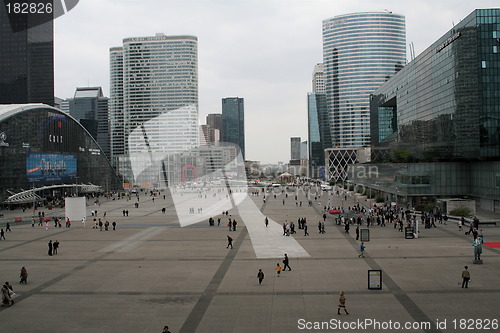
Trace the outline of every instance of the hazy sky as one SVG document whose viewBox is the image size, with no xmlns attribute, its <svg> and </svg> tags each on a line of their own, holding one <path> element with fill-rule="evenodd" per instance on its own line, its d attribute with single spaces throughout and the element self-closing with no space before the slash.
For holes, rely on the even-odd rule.
<svg viewBox="0 0 500 333">
<path fill-rule="evenodd" d="M 245 99 L 245 123 L 246 159 L 266 163 L 287 162 L 290 158 L 290 137 L 298 136 L 307 141 L 307 93 L 312 90 L 311 82 L 314 65 L 322 60 L 322 20 L 342 14 L 371 11 L 389 11 L 406 16 L 407 43 L 414 42 L 416 55 L 420 53 L 476 8 L 493 8 L 499 5 L 498 0 L 286 0 L 81 0 L 75 8 L 55 21 L 55 74 L 56 96 L 63 98 L 72 97 L 77 86 L 103 86 L 105 95 L 109 97 L 109 47 L 122 45 L 122 39 L 128 37 L 151 36 L 160 32 L 169 35 L 189 34 L 198 37 L 200 123 L 205 124 L 205 114 L 221 112 L 221 98 L 241 96 Z"/>
</svg>

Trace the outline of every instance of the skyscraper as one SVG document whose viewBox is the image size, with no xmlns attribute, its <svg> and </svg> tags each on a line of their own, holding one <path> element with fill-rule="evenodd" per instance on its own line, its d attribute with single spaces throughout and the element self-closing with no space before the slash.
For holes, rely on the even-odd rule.
<svg viewBox="0 0 500 333">
<path fill-rule="evenodd" d="M 112 151 L 115 168 L 130 158 L 135 177 L 147 164 L 156 164 L 167 155 L 181 152 L 197 146 L 199 142 L 198 115 L 198 69 L 197 36 L 168 36 L 161 34 L 149 37 L 125 38 L 122 47 L 114 47 L 110 49 L 110 85 L 110 111 L 112 131 Z M 138 161 L 144 157 L 149 161 Z"/>
<path fill-rule="evenodd" d="M 405 17 L 400 15 L 389 12 L 368 12 L 342 15 L 323 20 L 323 59 L 326 90 L 326 99 L 331 125 L 331 133 L 334 146 L 345 147 L 361 147 L 370 145 L 370 94 L 402 68 L 406 62 Z"/>
<path fill-rule="evenodd" d="M 290 138 L 291 150 L 291 160 L 297 160 L 301 158 L 301 138 L 299 137 L 292 137 Z"/>
<path fill-rule="evenodd" d="M 313 71 L 312 80 L 312 88 L 313 88 L 312 92 L 315 93 L 325 93 L 326 89 L 325 85 L 324 72 L 324 67 L 322 63 L 317 63 L 319 64 L 316 64 Z"/>
<path fill-rule="evenodd" d="M 52 13 L 26 14 L 7 13 L 6 5 L 1 4 L 0 9 L 0 104 L 44 103 L 54 107 L 54 97 L 53 28 Z M 45 0 L 37 2 L 44 4 L 52 3 L 52 1 Z M 39 22 L 48 22 L 43 24 Z"/>
<path fill-rule="evenodd" d="M 325 166 L 325 160 L 324 149 L 332 147 L 331 146 L 330 121 L 326 101 L 326 94 L 322 93 L 309 93 L 307 97 L 308 99 L 308 139 L 309 161 L 309 168 L 310 176 L 315 177 L 319 175 L 319 168 Z"/>
<path fill-rule="evenodd" d="M 78 87 L 73 98 L 67 100 L 69 108 L 69 114 L 77 120 L 92 135 L 108 158 L 110 158 L 110 145 L 109 138 L 110 130 L 108 116 L 108 98 L 104 96 L 103 92 L 101 87 Z"/>
<path fill-rule="evenodd" d="M 245 158 L 245 143 L 244 120 L 244 99 L 237 97 L 222 98 L 222 116 L 223 128 L 222 141 L 235 144 L 240 148 L 244 160 Z"/>
</svg>

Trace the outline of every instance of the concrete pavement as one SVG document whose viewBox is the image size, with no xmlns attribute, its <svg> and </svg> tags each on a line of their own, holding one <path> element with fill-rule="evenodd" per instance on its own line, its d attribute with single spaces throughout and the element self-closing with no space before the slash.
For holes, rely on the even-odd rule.
<svg viewBox="0 0 500 333">
<path fill-rule="evenodd" d="M 221 226 L 209 227 L 207 219 L 181 228 L 172 198 L 166 191 L 154 200 L 141 192 L 139 209 L 134 207 L 135 200 L 102 201 L 100 206 L 89 205 L 86 227 L 75 221 L 71 228 L 48 228 L 16 224 L 0 243 L 0 279 L 11 282 L 17 294 L 15 306 L 0 308 L 0 332 L 160 332 L 165 324 L 174 332 L 396 332 L 395 324 L 431 327 L 405 330 L 409 332 L 468 332 L 473 324 L 473 332 L 492 331 L 478 328 L 480 324 L 491 327 L 500 319 L 500 250 L 483 246 L 484 265 L 473 265 L 472 240 L 451 223 L 427 230 L 422 228 L 419 239 L 405 240 L 403 234 L 390 226 L 371 228 L 365 258 L 359 258 L 353 227 L 348 235 L 328 217 L 325 234 L 319 234 L 316 226 L 328 198 L 323 194 L 308 207 L 306 195 L 299 190 L 297 204 L 294 198 L 295 194 L 269 193 L 264 204 L 261 196 L 248 196 L 243 205 L 229 209 L 229 214 L 238 221 L 237 232 L 228 232 L 226 216 L 214 215 L 214 219 L 221 217 Z M 309 223 L 309 237 L 300 230 L 288 241 L 277 228 L 269 243 L 250 239 L 251 229 L 255 240 L 267 233 L 262 215 L 279 224 L 305 217 Z M 277 278 L 274 268 L 282 259 L 282 251 L 277 251 L 272 239 L 298 244 L 305 253 L 289 254 L 292 271 L 283 272 Z M 98 217 L 117 222 L 117 230 L 101 231 L 92 229 L 90 210 L 98 209 Z M 382 269 L 382 290 L 368 290 L 368 273 L 370 269 Z M 500 227 L 484 227 L 485 242 L 500 242 Z M 337 315 L 338 293 L 345 290 L 349 315 Z M 468 289 L 460 288 L 462 268 L 469 265 L 472 280 Z M 59 254 L 50 257 L 46 254 L 49 239 L 61 242 Z M 29 272 L 28 285 L 18 285 L 21 266 L 26 266 Z M 257 272 L 260 267 L 266 273 L 262 285 L 258 285 Z M 234 249 L 226 249 L 228 233 L 234 240 Z M 333 206 L 341 206 L 340 197 L 332 196 Z M 7 218 L 22 214 L 18 211 L 5 213 Z M 361 325 L 377 321 L 380 327 Z M 123 209 L 129 210 L 129 217 L 122 216 Z M 349 197 L 344 207 L 355 203 Z"/>
</svg>

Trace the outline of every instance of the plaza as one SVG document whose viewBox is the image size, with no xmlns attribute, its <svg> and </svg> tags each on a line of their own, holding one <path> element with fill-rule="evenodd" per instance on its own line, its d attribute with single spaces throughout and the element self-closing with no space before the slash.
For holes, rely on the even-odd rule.
<svg viewBox="0 0 500 333">
<path fill-rule="evenodd" d="M 4 211 L 2 222 L 9 221 L 12 229 L 0 243 L 0 279 L 11 282 L 17 295 L 13 307 L 0 307 L 0 331 L 5 332 L 160 332 L 166 324 L 172 332 L 396 332 L 398 325 L 409 325 L 408 332 L 471 332 L 467 325 L 478 333 L 489 325 L 491 331 L 498 325 L 500 302 L 500 249 L 483 245 L 483 265 L 473 265 L 472 236 L 466 236 L 452 220 L 431 229 L 420 228 L 419 239 L 405 239 L 403 233 L 390 226 L 371 226 L 364 258 L 359 258 L 359 241 L 355 240 L 354 227 L 347 233 L 329 216 L 325 223 L 326 234 L 319 234 L 317 226 L 329 197 L 324 192 L 309 206 L 304 192 L 268 193 L 264 202 L 262 191 L 259 196 L 232 192 L 231 207 L 224 208 L 238 223 L 236 231 L 227 230 L 228 216 L 214 211 L 215 226 L 209 226 L 207 218 L 180 227 L 178 207 L 168 190 L 153 198 L 148 193 L 139 192 L 139 199 L 100 200 L 100 205 L 88 200 L 87 222 L 73 221 L 71 228 L 57 228 L 26 224 L 15 225 L 15 216 L 30 221 L 32 212 Z M 307 218 L 309 237 L 300 229 L 290 237 L 282 236 L 281 224 L 287 221 L 297 223 L 297 218 Z M 382 270 L 382 290 L 368 290 L 368 270 Z M 117 224 L 116 230 L 92 229 L 92 210 L 97 210 L 97 217 Z M 485 242 L 500 242 L 500 229 L 493 224 L 482 226 Z M 364 199 L 349 195 L 346 201 L 333 194 L 331 206 L 353 206 L 356 201 L 368 205 Z M 279 278 L 274 269 L 283 259 L 282 249 L 289 252 L 291 271 L 282 272 Z M 346 293 L 348 314 L 337 315 L 339 293 L 342 289 Z M 461 273 L 465 265 L 469 266 L 471 281 L 468 289 L 461 288 Z M 49 240 L 60 242 L 59 253 L 50 257 L 47 253 Z M 28 268 L 28 284 L 18 284 L 21 266 Z M 496 214 L 478 211 L 479 220 L 495 220 Z M 189 199 L 194 208 L 202 204 L 203 196 Z M 260 268 L 266 275 L 260 286 L 256 275 Z M 64 216 L 64 211 L 44 211 L 46 215 Z M 233 238 L 233 249 L 227 249 L 227 234 Z M 268 228 L 264 225 L 265 215 L 271 220 Z M 128 216 L 123 216 L 123 210 L 129 210 Z"/>
</svg>

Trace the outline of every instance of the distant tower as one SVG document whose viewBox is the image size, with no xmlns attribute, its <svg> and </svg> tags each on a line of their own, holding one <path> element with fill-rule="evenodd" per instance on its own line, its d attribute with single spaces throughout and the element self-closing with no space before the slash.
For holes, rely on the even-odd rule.
<svg viewBox="0 0 500 333">
<path fill-rule="evenodd" d="M 66 100 L 69 107 L 69 114 L 82 124 L 97 142 L 108 158 L 110 158 L 110 141 L 109 139 L 110 129 L 108 117 L 108 98 L 103 96 L 102 87 L 77 87 L 74 98 Z"/>
<path fill-rule="evenodd" d="M 330 117 L 333 145 L 342 148 L 350 147 L 355 148 L 370 145 L 370 110 L 369 106 L 370 94 L 401 69 L 406 63 L 406 49 L 405 20 L 404 16 L 387 12 L 367 12 L 342 15 L 323 20 L 323 60 L 326 89 L 327 106 Z"/>
<path fill-rule="evenodd" d="M 244 120 L 244 99 L 237 97 L 222 98 L 222 118 L 223 128 L 221 141 L 235 144 L 240 148 L 244 161 L 245 159 L 245 143 Z"/>
<path fill-rule="evenodd" d="M 0 7 L 0 104 L 10 104 L 43 103 L 54 107 L 54 81 L 53 18 L 53 13 L 33 14 L 8 14 L 6 7 L 3 3 Z M 44 0 L 36 2 L 45 4 L 53 2 Z M 40 21 L 47 22 L 39 25 Z"/>
<path fill-rule="evenodd" d="M 317 63 L 319 64 L 316 64 L 313 71 L 312 80 L 312 84 L 313 92 L 316 93 L 325 93 L 326 89 L 324 75 L 324 71 L 323 64 L 321 63 Z"/>
<path fill-rule="evenodd" d="M 299 137 L 292 137 L 290 138 L 291 150 L 291 160 L 297 160 L 301 158 L 301 138 Z"/>
</svg>

